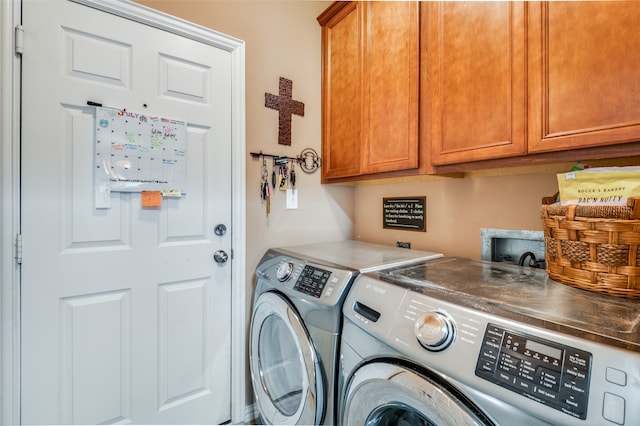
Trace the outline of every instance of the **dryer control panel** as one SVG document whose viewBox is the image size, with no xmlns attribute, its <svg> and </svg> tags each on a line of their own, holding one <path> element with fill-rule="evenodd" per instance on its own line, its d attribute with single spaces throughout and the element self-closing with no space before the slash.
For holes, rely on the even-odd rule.
<svg viewBox="0 0 640 426">
<path fill-rule="evenodd" d="M 333 308 L 341 307 L 346 294 L 358 272 L 354 270 L 334 265 L 322 264 L 306 259 L 301 259 L 281 254 L 271 248 L 263 257 L 256 269 L 256 288 L 270 288 L 279 291 L 293 299 L 310 301 L 314 304 L 319 304 Z"/>
<path fill-rule="evenodd" d="M 328 282 L 332 273 L 330 271 L 322 269 L 309 265 L 305 265 L 294 287 L 294 289 L 309 295 L 319 298 Z"/>
<path fill-rule="evenodd" d="M 550 407 L 581 419 L 586 420 L 592 353 L 520 333 L 517 333 L 489 323 L 485 332 L 475 371 L 477 376 Z"/>
</svg>

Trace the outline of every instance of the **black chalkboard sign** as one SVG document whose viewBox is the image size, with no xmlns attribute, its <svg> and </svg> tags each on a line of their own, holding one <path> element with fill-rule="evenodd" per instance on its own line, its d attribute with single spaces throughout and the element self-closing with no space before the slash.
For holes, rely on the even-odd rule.
<svg viewBox="0 0 640 426">
<path fill-rule="evenodd" d="M 403 197 L 383 198 L 383 228 L 403 229 L 406 230 L 426 232 L 426 196 L 420 197 Z"/>
</svg>

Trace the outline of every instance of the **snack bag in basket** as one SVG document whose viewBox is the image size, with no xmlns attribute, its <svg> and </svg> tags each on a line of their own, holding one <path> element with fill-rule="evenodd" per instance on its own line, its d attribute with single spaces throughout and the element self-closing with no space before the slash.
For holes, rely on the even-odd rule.
<svg viewBox="0 0 640 426">
<path fill-rule="evenodd" d="M 609 167 L 593 168 L 557 174 L 561 206 L 572 204 L 592 206 L 626 206 L 628 197 L 640 196 L 640 167 L 631 166 L 629 167 Z"/>
</svg>

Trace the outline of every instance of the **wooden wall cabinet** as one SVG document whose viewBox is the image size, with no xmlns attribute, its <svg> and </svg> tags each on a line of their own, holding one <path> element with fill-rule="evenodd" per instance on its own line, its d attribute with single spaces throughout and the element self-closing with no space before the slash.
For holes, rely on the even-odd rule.
<svg viewBox="0 0 640 426">
<path fill-rule="evenodd" d="M 343 178 L 419 168 L 419 140 L 418 128 L 419 80 L 419 10 L 417 2 L 336 2 L 317 18 L 322 28 L 323 54 L 323 103 L 322 107 L 323 153 L 323 182 Z"/>
<path fill-rule="evenodd" d="M 640 140 L 640 2 L 631 1 L 609 2 L 534 2 L 529 5 L 529 71 L 528 148 L 531 153 L 568 150 L 577 148 L 596 147 Z"/>
<path fill-rule="evenodd" d="M 443 2 L 336 2 L 317 19 L 322 26 L 323 48 L 323 182 L 337 182 L 408 174 L 443 174 L 482 169 L 586 160 L 640 156 L 640 2 L 629 1 L 469 2 Z"/>
<path fill-rule="evenodd" d="M 421 140 L 430 147 L 428 172 L 435 173 L 568 161 L 636 156 L 640 154 L 640 33 L 640 2 L 626 1 L 551 1 L 547 2 L 461 2 L 425 3 L 422 10 L 421 123 Z"/>
<path fill-rule="evenodd" d="M 422 45 L 421 94 L 421 140 L 430 147 L 429 164 L 434 165 L 459 163 L 526 154 L 526 18 L 524 2 L 425 2 L 422 7 L 421 40 Z"/>
</svg>

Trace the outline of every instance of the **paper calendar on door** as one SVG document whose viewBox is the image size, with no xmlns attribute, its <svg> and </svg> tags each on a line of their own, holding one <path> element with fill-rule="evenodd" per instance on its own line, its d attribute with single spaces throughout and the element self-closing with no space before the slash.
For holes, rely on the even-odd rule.
<svg viewBox="0 0 640 426">
<path fill-rule="evenodd" d="M 156 116 L 145 115 L 111 108 L 96 107 L 95 150 L 95 183 L 96 191 L 117 191 L 136 192 L 145 190 L 186 190 L 186 142 L 187 134 L 185 122 Z"/>
</svg>

